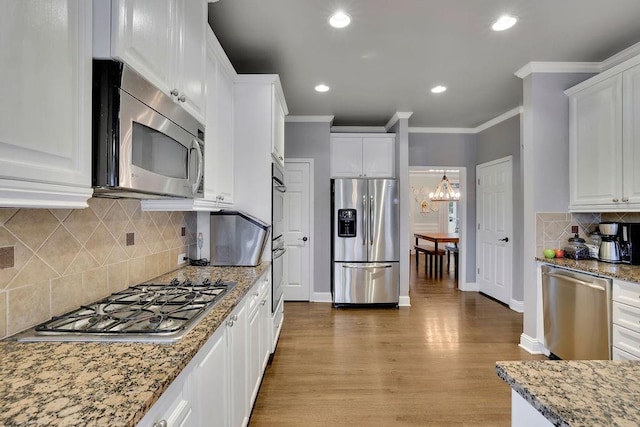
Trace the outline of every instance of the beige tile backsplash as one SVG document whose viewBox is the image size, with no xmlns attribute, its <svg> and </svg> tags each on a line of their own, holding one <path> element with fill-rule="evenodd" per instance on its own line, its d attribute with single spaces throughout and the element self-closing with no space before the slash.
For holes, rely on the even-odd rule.
<svg viewBox="0 0 640 427">
<path fill-rule="evenodd" d="M 15 256 L 14 265 L 0 270 L 0 340 L 84 304 L 92 302 L 110 294 L 177 268 L 177 258 L 180 253 L 190 253 L 189 248 L 194 248 L 196 239 L 196 214 L 187 212 L 143 212 L 138 200 L 91 198 L 87 209 L 76 210 L 60 209 L 0 209 L 0 247 L 13 247 Z M 135 233 L 135 245 L 126 246 L 126 233 Z M 186 228 L 186 236 L 181 236 L 182 226 Z"/>
<path fill-rule="evenodd" d="M 571 226 L 576 225 L 579 227 L 579 235 L 589 243 L 590 242 L 589 235 L 601 220 L 601 215 L 597 213 L 578 213 L 574 214 L 568 213 L 536 213 L 536 255 L 543 256 L 543 250 L 547 248 L 562 248 L 568 245 L 568 239 L 574 235 L 571 232 Z"/>
</svg>

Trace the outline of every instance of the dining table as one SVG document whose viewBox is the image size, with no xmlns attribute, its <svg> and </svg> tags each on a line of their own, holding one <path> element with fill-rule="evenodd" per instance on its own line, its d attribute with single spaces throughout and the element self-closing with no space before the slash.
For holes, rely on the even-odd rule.
<svg viewBox="0 0 640 427">
<path fill-rule="evenodd" d="M 415 242 L 416 246 L 419 245 L 419 240 L 424 240 L 429 241 L 434 243 L 434 252 L 437 253 L 438 251 L 438 245 L 444 243 L 454 243 L 456 247 L 459 240 L 459 233 L 446 233 L 424 232 L 419 233 L 414 233 Z M 435 265 L 435 271 L 440 273 L 441 278 L 443 271 L 443 262 L 442 258 L 438 264 L 438 256 L 434 257 Z"/>
</svg>

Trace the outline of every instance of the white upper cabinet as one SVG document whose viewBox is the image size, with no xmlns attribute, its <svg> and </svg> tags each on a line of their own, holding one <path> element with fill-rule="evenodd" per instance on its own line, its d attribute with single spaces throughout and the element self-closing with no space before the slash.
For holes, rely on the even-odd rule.
<svg viewBox="0 0 640 427">
<path fill-rule="evenodd" d="M 212 31 L 209 29 L 207 43 L 207 98 L 205 148 L 206 163 L 205 176 L 205 198 L 227 205 L 233 203 L 234 191 L 234 84 L 236 73 Z"/>
<path fill-rule="evenodd" d="M 272 129 L 272 155 L 276 162 L 277 162 L 282 166 L 284 166 L 285 142 L 285 114 L 280 97 L 276 95 L 274 86 L 273 91 L 274 91 L 272 113 L 272 122 L 273 120 Z"/>
<path fill-rule="evenodd" d="M 640 161 L 640 119 L 637 115 L 640 110 L 640 71 L 639 58 L 619 65 L 566 91 L 570 98 L 570 210 L 591 212 L 610 211 L 627 211 L 640 209 L 640 171 L 637 166 Z"/>
<path fill-rule="evenodd" d="M 331 137 L 330 151 L 331 155 L 331 176 L 336 178 L 345 177 L 390 178 L 395 177 L 395 134 L 341 134 L 333 133 Z"/>
<path fill-rule="evenodd" d="M 234 161 L 235 87 L 236 73 L 212 31 L 208 27 L 207 32 L 207 53 L 205 74 L 206 102 L 205 129 L 204 168 L 204 197 L 200 199 L 173 199 L 143 200 L 142 205 L 144 210 L 193 210 L 208 211 L 231 206 L 234 202 Z"/>
<path fill-rule="evenodd" d="M 205 89 L 205 70 L 206 52 L 207 4 L 205 0 L 94 0 L 94 56 L 104 58 L 116 58 L 128 64 L 164 92 L 169 95 L 200 121 L 204 123 Z"/>
<path fill-rule="evenodd" d="M 92 194 L 91 179 L 91 64 L 92 7 L 91 2 L 58 0 L 42 1 L 25 0 L 6 3 L 0 16 L 0 38 L 4 40 L 0 55 L 2 71 L 2 96 L 0 100 L 0 207 L 64 208 L 84 208 Z"/>
<path fill-rule="evenodd" d="M 234 155 L 235 171 L 234 204 L 238 210 L 245 210 L 265 222 L 271 223 L 272 162 L 281 161 L 273 156 L 273 146 L 278 145 L 284 147 L 283 142 L 275 143 L 276 138 L 284 138 L 284 117 L 288 112 L 278 75 L 268 74 L 259 75 L 247 74 L 239 74 L 235 85 L 234 112 Z"/>
</svg>

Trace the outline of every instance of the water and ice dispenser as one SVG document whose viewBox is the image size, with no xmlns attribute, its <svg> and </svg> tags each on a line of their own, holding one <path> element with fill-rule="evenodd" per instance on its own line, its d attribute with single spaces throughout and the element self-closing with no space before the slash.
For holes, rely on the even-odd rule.
<svg viewBox="0 0 640 427">
<path fill-rule="evenodd" d="M 354 209 L 338 209 L 338 237 L 356 237 L 357 221 L 357 211 Z"/>
</svg>

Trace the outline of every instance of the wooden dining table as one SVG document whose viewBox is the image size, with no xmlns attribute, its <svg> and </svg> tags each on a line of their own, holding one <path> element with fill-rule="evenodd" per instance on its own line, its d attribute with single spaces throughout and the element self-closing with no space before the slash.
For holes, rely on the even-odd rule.
<svg viewBox="0 0 640 427">
<path fill-rule="evenodd" d="M 420 239 L 429 241 L 434 243 L 434 252 L 438 253 L 437 252 L 439 243 L 454 243 L 456 246 L 459 241 L 459 233 L 432 233 L 430 232 L 426 233 L 422 233 L 414 233 L 415 240 L 415 244 L 418 245 Z M 438 256 L 434 257 L 435 263 L 435 271 L 440 273 L 440 276 L 442 276 L 443 266 L 443 260 L 441 260 L 438 267 Z"/>
</svg>

